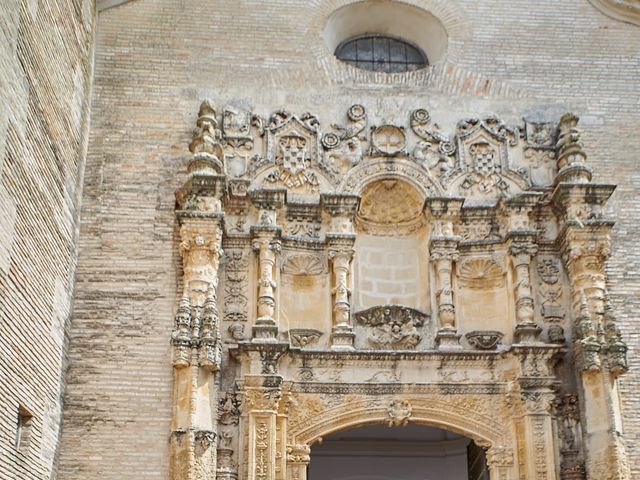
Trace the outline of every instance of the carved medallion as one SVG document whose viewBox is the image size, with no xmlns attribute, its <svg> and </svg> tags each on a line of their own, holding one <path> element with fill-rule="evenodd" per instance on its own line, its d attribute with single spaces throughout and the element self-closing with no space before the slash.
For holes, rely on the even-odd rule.
<svg viewBox="0 0 640 480">
<path fill-rule="evenodd" d="M 401 154 L 406 154 L 405 146 L 406 144 L 406 137 L 404 131 L 404 127 L 399 127 L 392 125 L 385 125 L 378 127 L 372 127 L 371 140 L 371 155 L 395 156 Z"/>
</svg>

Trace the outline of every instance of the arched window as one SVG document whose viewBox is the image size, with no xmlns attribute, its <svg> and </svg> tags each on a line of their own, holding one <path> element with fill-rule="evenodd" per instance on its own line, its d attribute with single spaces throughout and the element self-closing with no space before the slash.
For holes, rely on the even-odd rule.
<svg viewBox="0 0 640 480">
<path fill-rule="evenodd" d="M 413 71 L 424 68 L 429 64 L 426 54 L 414 44 L 400 38 L 381 34 L 366 34 L 352 37 L 339 44 L 335 51 L 335 56 L 339 59 L 356 67 L 362 69 L 379 72 L 393 73 Z"/>
</svg>

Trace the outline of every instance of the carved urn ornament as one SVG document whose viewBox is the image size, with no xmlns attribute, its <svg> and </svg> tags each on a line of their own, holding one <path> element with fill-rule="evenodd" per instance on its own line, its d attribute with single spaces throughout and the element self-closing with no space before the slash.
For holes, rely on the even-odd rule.
<svg viewBox="0 0 640 480">
<path fill-rule="evenodd" d="M 228 106 L 220 111 L 208 100 L 200 106 L 183 186 L 176 192 L 177 240 L 181 271 L 171 341 L 174 389 L 170 471 L 173 479 L 307 480 L 308 464 L 315 462 L 313 445 L 333 432 L 369 424 L 430 425 L 461 434 L 487 453 L 479 461 L 491 479 L 522 480 L 592 479 L 625 480 L 631 479 L 619 427 L 616 378 L 627 371 L 627 349 L 607 287 L 606 266 L 613 224 L 607 217 L 606 203 L 616 187 L 593 182 L 575 116 L 509 125 L 491 115 L 460 120 L 451 132 L 443 132 L 426 109 L 372 113 L 364 103 L 350 106 L 340 124 L 322 124 L 317 115 L 278 110 L 270 114 Z"/>
</svg>

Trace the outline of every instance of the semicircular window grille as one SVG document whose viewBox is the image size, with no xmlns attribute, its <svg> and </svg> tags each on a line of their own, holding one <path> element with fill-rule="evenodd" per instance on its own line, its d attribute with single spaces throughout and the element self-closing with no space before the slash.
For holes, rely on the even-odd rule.
<svg viewBox="0 0 640 480">
<path fill-rule="evenodd" d="M 366 34 L 349 38 L 338 45 L 335 51 L 335 55 L 338 59 L 358 68 L 377 72 L 398 73 L 418 70 L 428 66 L 428 60 L 426 54 L 415 45 L 401 38 L 378 34 Z"/>
</svg>

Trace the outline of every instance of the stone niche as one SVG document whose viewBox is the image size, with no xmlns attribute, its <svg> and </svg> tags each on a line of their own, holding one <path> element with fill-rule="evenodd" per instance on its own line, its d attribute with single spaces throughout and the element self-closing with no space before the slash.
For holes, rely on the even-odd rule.
<svg viewBox="0 0 640 480">
<path fill-rule="evenodd" d="M 593 182 L 574 114 L 565 114 L 559 121 L 508 126 L 495 117 L 463 119 L 451 133 L 440 132 L 425 108 L 407 112 L 403 124 L 376 124 L 362 104 L 349 107 L 344 124 L 324 129 L 313 113 L 295 114 L 281 109 L 268 116 L 228 107 L 220 112 L 208 100 L 201 105 L 185 183 L 176 194 L 183 279 L 171 342 L 173 346 L 174 390 L 171 446 L 173 479 L 304 480 L 312 454 L 311 446 L 334 432 L 370 424 L 405 425 L 412 423 L 447 430 L 470 441 L 491 480 L 629 479 L 617 405 L 616 378 L 627 370 L 626 352 L 607 293 L 605 267 L 613 222 L 605 217 L 605 205 L 615 186 Z"/>
</svg>

